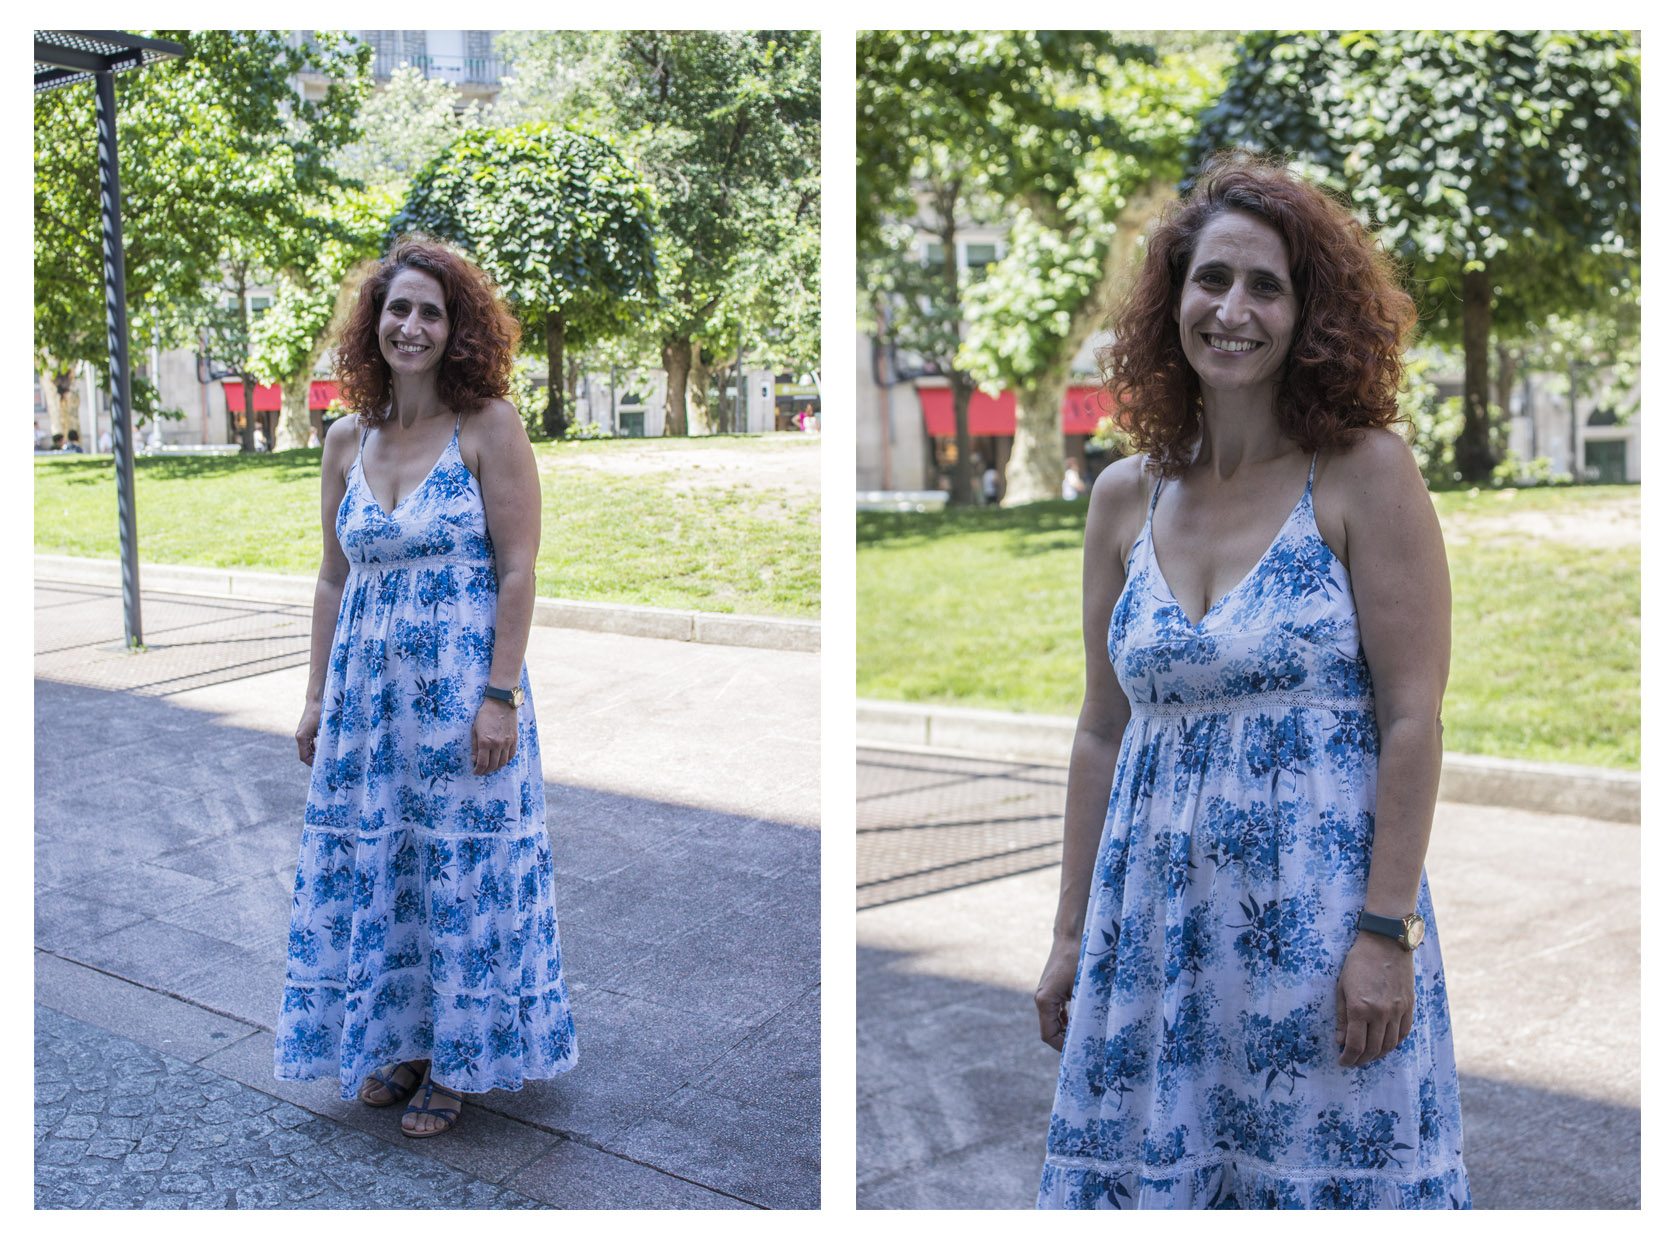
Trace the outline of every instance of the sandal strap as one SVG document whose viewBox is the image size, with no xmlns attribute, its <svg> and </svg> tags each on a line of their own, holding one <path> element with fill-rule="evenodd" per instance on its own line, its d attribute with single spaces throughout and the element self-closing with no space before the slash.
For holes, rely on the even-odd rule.
<svg viewBox="0 0 1675 1240">
<path fill-rule="evenodd" d="M 457 1102 L 463 1104 L 463 1096 L 444 1087 L 436 1085 L 427 1079 L 424 1085 L 422 1103 L 417 1100 L 409 1103 L 405 1113 L 416 1114 L 428 1114 L 444 1116 L 452 1120 L 457 1119 L 461 1112 L 460 1107 L 442 1107 L 434 1108 L 429 1106 L 433 1091 L 447 1095 Z"/>
</svg>

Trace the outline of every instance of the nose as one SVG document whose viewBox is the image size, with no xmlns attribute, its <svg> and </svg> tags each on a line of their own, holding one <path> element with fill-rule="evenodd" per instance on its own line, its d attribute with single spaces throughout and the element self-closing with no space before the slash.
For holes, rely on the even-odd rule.
<svg viewBox="0 0 1675 1240">
<path fill-rule="evenodd" d="M 1218 307 L 1218 314 L 1224 324 L 1229 327 L 1239 326 L 1249 319 L 1249 299 L 1242 281 L 1234 281 L 1225 291 Z"/>
</svg>

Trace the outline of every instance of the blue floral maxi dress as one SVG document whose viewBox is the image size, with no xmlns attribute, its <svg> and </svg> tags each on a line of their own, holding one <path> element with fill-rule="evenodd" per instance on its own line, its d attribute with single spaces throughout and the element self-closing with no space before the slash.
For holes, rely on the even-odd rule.
<svg viewBox="0 0 1675 1240">
<path fill-rule="evenodd" d="M 525 1080 L 551 1077 L 574 1066 L 578 1052 L 557 932 L 536 720 L 525 667 L 516 752 L 508 764 L 484 777 L 472 772 L 471 728 L 486 685 L 493 648 L 498 582 L 479 485 L 460 458 L 457 421 L 454 436 L 423 483 L 387 514 L 373 497 L 356 456 L 334 527 L 350 566 L 335 627 L 293 898 L 286 979 L 276 1036 L 275 1073 L 280 1080 L 337 1076 L 342 1099 L 352 1099 L 372 1068 L 429 1057 L 436 1082 L 455 1091 L 517 1090 Z"/>
<path fill-rule="evenodd" d="M 1121 746 L 1092 885 L 1037 1203 L 1044 1208 L 1467 1208 L 1471 1199 L 1461 1155 L 1461 1118 L 1442 963 L 1427 884 L 1421 880 L 1418 908 L 1431 930 L 1413 957 L 1417 1001 L 1412 1032 L 1396 1050 L 1362 1068 L 1341 1068 L 1335 1039 L 1336 981 L 1364 903 L 1375 810 L 1378 740 L 1370 677 L 1346 570 L 1320 537 L 1312 508 L 1313 466 L 1303 495 L 1258 565 L 1194 625 L 1179 606 L 1157 566 L 1150 515 L 1128 558 L 1127 579 L 1112 616 L 1107 651 L 1133 712 Z"/>
</svg>

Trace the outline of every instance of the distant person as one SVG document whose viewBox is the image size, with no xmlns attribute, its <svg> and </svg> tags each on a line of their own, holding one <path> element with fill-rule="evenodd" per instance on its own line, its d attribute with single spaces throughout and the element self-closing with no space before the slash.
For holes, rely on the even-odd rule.
<svg viewBox="0 0 1675 1240">
<path fill-rule="evenodd" d="M 982 471 L 980 488 L 983 503 L 990 506 L 998 504 L 1001 491 L 1001 478 L 999 472 L 991 463 Z"/>
<path fill-rule="evenodd" d="M 71 428 L 67 433 L 66 440 L 64 444 L 63 451 L 70 453 L 85 453 L 80 441 L 79 430 Z"/>
<path fill-rule="evenodd" d="M 64 450 L 65 442 L 65 437 L 63 433 L 55 432 L 51 436 L 50 445 L 52 451 L 59 452 Z"/>
<path fill-rule="evenodd" d="M 98 449 L 100 453 L 109 453 L 112 449 L 112 435 L 108 429 L 101 432 L 98 442 Z"/>
<path fill-rule="evenodd" d="M 1069 767 L 1062 878 L 1051 949 L 1035 997 L 1042 1039 L 1062 1053 L 1038 1202 L 1043 1208 L 1457 1209 L 1471 1206 L 1443 965 L 1424 868 L 1442 757 L 1440 709 L 1450 660 L 1450 582 L 1439 523 L 1412 453 L 1394 432 L 1415 310 L 1393 264 L 1347 207 L 1276 162 L 1241 151 L 1212 157 L 1149 234 L 1140 270 L 1114 317 L 1108 392 L 1139 453 L 1101 471 L 1087 512 L 1083 602 L 1086 686 Z"/>
<path fill-rule="evenodd" d="M 1072 459 L 1067 459 L 1065 463 L 1065 471 L 1061 484 L 1061 498 L 1066 501 L 1073 501 L 1085 494 L 1087 487 L 1077 466 L 1076 462 Z"/>
<path fill-rule="evenodd" d="M 400 1120 L 407 1137 L 433 1138 L 456 1125 L 466 1091 L 509 1090 L 568 1071 L 578 1061 L 571 1002 L 562 967 L 536 719 L 524 657 L 532 619 L 541 515 L 540 480 L 520 414 L 506 399 L 519 338 L 517 322 L 482 270 L 440 242 L 404 235 L 362 280 L 337 345 L 341 399 L 356 415 L 333 422 L 322 455 L 323 556 L 316 591 L 305 707 L 295 733 L 298 756 L 311 770 L 275 1051 L 278 1079 L 335 1078 L 342 1098 L 384 1108 L 416 1096 Z"/>
<path fill-rule="evenodd" d="M 321 447 L 321 441 L 318 429 L 311 425 L 305 446 L 311 449 L 315 449 Z"/>
</svg>

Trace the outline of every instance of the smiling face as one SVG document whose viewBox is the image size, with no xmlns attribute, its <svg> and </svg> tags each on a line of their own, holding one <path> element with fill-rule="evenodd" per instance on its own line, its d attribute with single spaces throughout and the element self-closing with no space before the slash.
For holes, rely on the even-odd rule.
<svg viewBox="0 0 1675 1240">
<path fill-rule="evenodd" d="M 433 370 L 440 365 L 449 334 L 449 323 L 443 287 L 435 278 L 426 272 L 404 267 L 393 277 L 387 291 L 378 329 L 381 354 L 394 375 L 411 376 Z"/>
<path fill-rule="evenodd" d="M 1278 379 L 1297 325 L 1299 302 L 1290 274 L 1289 254 L 1280 233 L 1260 218 L 1238 211 L 1227 211 L 1212 218 L 1200 232 L 1188 264 L 1176 316 L 1185 355 L 1205 390 L 1237 390 L 1273 385 Z"/>
</svg>

